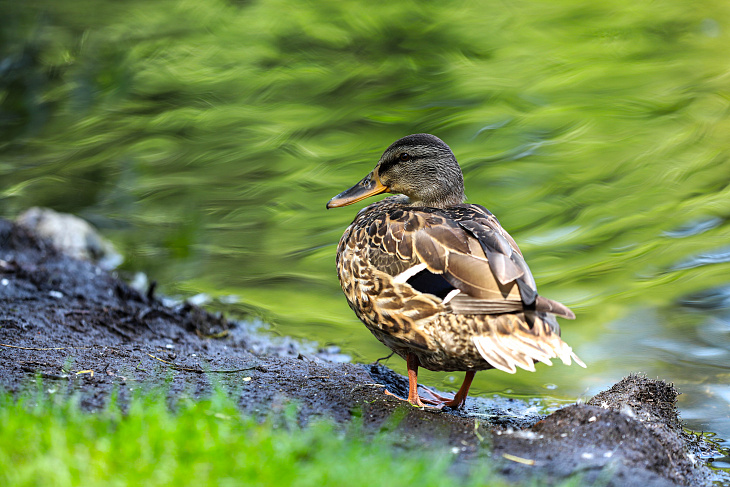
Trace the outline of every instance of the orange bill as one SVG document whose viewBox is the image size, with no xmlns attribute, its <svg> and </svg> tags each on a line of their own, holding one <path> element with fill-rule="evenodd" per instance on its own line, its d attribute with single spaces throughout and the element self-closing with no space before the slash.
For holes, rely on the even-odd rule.
<svg viewBox="0 0 730 487">
<path fill-rule="evenodd" d="M 388 192 L 389 188 L 381 183 L 376 175 L 371 172 L 357 184 L 332 198 L 326 205 L 327 209 L 349 205 L 357 202 L 371 196 L 385 192 Z"/>
</svg>

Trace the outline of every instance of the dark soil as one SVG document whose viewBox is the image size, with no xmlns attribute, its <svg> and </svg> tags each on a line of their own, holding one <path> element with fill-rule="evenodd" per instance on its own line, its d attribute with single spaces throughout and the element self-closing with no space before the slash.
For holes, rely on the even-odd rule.
<svg viewBox="0 0 730 487">
<path fill-rule="evenodd" d="M 233 323 L 191 305 L 164 306 L 150 291 L 144 295 L 90 262 L 73 259 L 9 221 L 0 220 L 0 387 L 15 393 L 32 386 L 38 373 L 47 392 L 77 392 L 84 407 L 90 410 L 102 407 L 116 387 L 123 405 L 133 390 L 166 383 L 172 400 L 183 395 L 199 395 L 210 391 L 216 381 L 235 393 L 242 411 L 261 417 L 269 416 L 293 401 L 298 404 L 300 423 L 305 424 L 315 417 L 327 417 L 343 423 L 357 415 L 369 431 L 390 430 L 404 440 L 398 442 L 404 449 L 443 449 L 446 444 L 454 454 L 457 476 L 490 455 L 495 460 L 498 474 L 510 480 L 523 481 L 535 477 L 545 484 L 579 476 L 581 485 L 635 486 L 700 485 L 710 484 L 710 470 L 697 459 L 703 442 L 683 431 L 675 406 L 677 392 L 672 385 L 638 376 L 627 377 L 586 404 L 568 406 L 544 418 L 517 400 L 469 398 L 464 411 L 419 409 L 383 394 L 384 387 L 403 395 L 408 381 L 383 366 L 341 363 L 331 351 L 302 349 L 293 340 L 267 338 L 251 331 L 244 323 Z"/>
</svg>

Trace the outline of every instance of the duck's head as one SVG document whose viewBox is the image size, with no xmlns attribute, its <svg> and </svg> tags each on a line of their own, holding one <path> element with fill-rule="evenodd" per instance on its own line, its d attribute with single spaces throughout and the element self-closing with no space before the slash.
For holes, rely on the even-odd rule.
<svg viewBox="0 0 730 487">
<path fill-rule="evenodd" d="M 331 208 L 345 206 L 383 192 L 404 194 L 410 199 L 409 205 L 444 208 L 465 202 L 462 172 L 449 146 L 437 137 L 429 134 L 414 134 L 399 139 L 386 149 L 373 171 L 354 186 L 333 197 L 327 204 L 327 209 Z"/>
</svg>

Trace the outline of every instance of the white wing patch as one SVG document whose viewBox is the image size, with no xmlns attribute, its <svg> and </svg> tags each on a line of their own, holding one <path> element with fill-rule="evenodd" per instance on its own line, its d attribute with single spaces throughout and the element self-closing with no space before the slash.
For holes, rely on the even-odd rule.
<svg viewBox="0 0 730 487">
<path fill-rule="evenodd" d="M 459 289 L 454 289 L 448 293 L 445 297 L 443 301 L 444 305 L 450 302 L 455 296 L 461 292 Z"/>
<path fill-rule="evenodd" d="M 402 284 L 406 283 L 409 279 L 417 274 L 423 270 L 428 266 L 424 263 L 415 266 L 411 267 L 400 273 L 393 278 L 393 282 Z"/>
</svg>

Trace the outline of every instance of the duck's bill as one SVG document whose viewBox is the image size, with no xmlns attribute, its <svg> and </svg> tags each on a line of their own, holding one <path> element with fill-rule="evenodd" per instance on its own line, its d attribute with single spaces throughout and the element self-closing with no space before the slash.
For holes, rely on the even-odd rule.
<svg viewBox="0 0 730 487">
<path fill-rule="evenodd" d="M 338 207 L 346 206 L 357 202 L 374 195 L 387 192 L 389 188 L 383 185 L 372 172 L 355 185 L 332 198 L 326 205 L 327 209 Z"/>
</svg>

